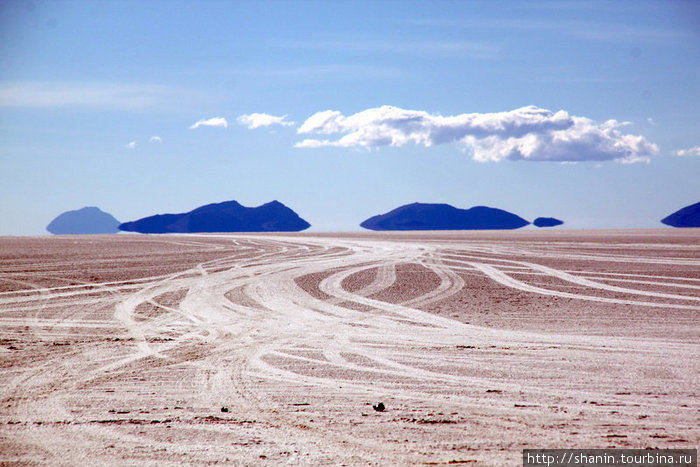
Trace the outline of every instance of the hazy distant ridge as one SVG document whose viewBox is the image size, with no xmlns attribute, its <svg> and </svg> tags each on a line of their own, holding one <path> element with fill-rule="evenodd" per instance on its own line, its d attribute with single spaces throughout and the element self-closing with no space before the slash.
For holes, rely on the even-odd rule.
<svg viewBox="0 0 700 467">
<path fill-rule="evenodd" d="M 119 230 L 144 233 L 192 233 L 215 232 L 259 232 L 300 231 L 309 228 L 310 224 L 285 205 L 276 200 L 257 207 L 244 207 L 236 201 L 229 201 L 204 205 L 186 213 L 174 214 L 160 214 L 121 224 Z"/>
<path fill-rule="evenodd" d="M 55 218 L 47 225 L 46 230 L 51 233 L 56 235 L 65 234 L 111 234 L 119 232 L 119 226 L 120 222 L 110 214 L 103 211 L 96 207 L 84 207 L 77 210 L 66 211 Z"/>
</svg>

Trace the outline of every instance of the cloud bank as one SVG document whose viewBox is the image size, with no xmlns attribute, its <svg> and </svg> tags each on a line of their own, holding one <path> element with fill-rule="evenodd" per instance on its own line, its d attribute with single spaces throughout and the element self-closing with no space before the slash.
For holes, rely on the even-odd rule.
<svg viewBox="0 0 700 467">
<path fill-rule="evenodd" d="M 384 106 L 365 110 L 346 117 L 341 112 L 329 110 L 316 113 L 307 119 L 297 130 L 297 134 L 340 135 L 337 139 L 305 139 L 294 146 L 301 148 L 310 148 L 327 146 L 350 147 L 402 146 L 410 142 L 428 147 L 440 144 L 456 142 L 471 150 L 476 161 L 485 161 L 517 160 L 571 162 L 612 160 L 624 163 L 648 161 L 650 156 L 658 153 L 658 147 L 641 136 L 624 134 L 618 129 L 627 124 L 612 119 L 601 124 L 584 117 L 573 116 L 562 110 L 555 112 L 533 106 L 529 106 L 505 112 L 464 114 L 449 116 L 430 114 L 424 111 L 408 110 L 392 106 Z"/>
<path fill-rule="evenodd" d="M 700 156 L 700 146 L 696 146 L 686 149 L 682 149 L 675 152 L 675 155 L 683 157 L 692 156 Z"/>
<path fill-rule="evenodd" d="M 255 129 L 261 127 L 265 127 L 273 125 L 291 126 L 296 122 L 286 121 L 287 115 L 279 116 L 275 116 L 263 113 L 253 113 L 249 114 L 241 115 L 237 120 L 238 123 L 245 126 L 250 129 Z"/>
<path fill-rule="evenodd" d="M 222 117 L 214 117 L 207 119 L 202 119 L 198 121 L 189 127 L 189 129 L 196 129 L 203 126 L 228 128 L 228 123 L 226 119 Z"/>
</svg>

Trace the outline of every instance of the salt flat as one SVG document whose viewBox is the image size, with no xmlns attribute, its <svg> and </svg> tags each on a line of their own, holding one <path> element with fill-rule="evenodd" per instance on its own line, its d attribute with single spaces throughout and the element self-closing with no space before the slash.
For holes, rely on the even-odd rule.
<svg viewBox="0 0 700 467">
<path fill-rule="evenodd" d="M 655 230 L 289 234 L 133 235 L 0 238 L 0 464 L 127 465 L 209 464 L 416 465 L 464 462 L 477 465 L 519 465 L 523 448 L 692 448 L 700 443 L 700 233 L 699 229 Z M 382 413 L 371 408 L 380 401 L 387 407 Z"/>
</svg>

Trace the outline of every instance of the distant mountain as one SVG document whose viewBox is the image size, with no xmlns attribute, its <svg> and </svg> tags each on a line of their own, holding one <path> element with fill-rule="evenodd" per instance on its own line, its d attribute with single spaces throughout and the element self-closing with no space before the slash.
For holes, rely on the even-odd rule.
<svg viewBox="0 0 700 467">
<path fill-rule="evenodd" d="M 537 227 L 551 227 L 561 225 L 565 222 L 555 218 L 545 217 L 537 217 L 532 223 Z"/>
<path fill-rule="evenodd" d="M 119 232 L 119 221 L 110 214 L 102 211 L 96 207 L 85 207 L 81 209 L 64 212 L 51 221 L 46 228 L 48 232 L 58 235 L 63 234 L 110 234 Z"/>
<path fill-rule="evenodd" d="M 662 223 L 673 227 L 700 227 L 700 202 L 687 206 L 673 213 L 661 220 Z"/>
<path fill-rule="evenodd" d="M 179 233 L 212 232 L 265 232 L 288 231 L 299 231 L 309 228 L 310 224 L 298 216 L 294 211 L 277 201 L 273 201 L 258 207 L 252 208 L 243 206 L 234 200 L 202 206 L 186 213 L 176 214 L 165 214 L 150 216 L 131 222 L 124 223 L 119 226 L 120 230 L 144 233 Z"/>
<path fill-rule="evenodd" d="M 374 216 L 362 222 L 359 226 L 372 230 L 391 230 L 395 231 L 420 230 L 474 230 L 497 229 L 516 229 L 529 224 L 529 222 L 516 215 L 500 209 L 481 206 L 473 207 L 469 209 L 459 209 L 447 204 L 414 203 L 399 207 L 385 214 Z"/>
</svg>

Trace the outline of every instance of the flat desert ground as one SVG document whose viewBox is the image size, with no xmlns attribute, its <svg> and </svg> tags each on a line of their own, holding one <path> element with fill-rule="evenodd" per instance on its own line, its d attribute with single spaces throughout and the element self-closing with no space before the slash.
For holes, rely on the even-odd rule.
<svg viewBox="0 0 700 467">
<path fill-rule="evenodd" d="M 520 466 L 523 448 L 697 448 L 700 435 L 700 229 L 651 229 L 633 230 L 297 234 L 116 235 L 112 236 L 0 237 L 0 465 L 419 465 L 462 464 L 492 466 Z M 372 409 L 382 401 L 385 411 Z"/>
</svg>

